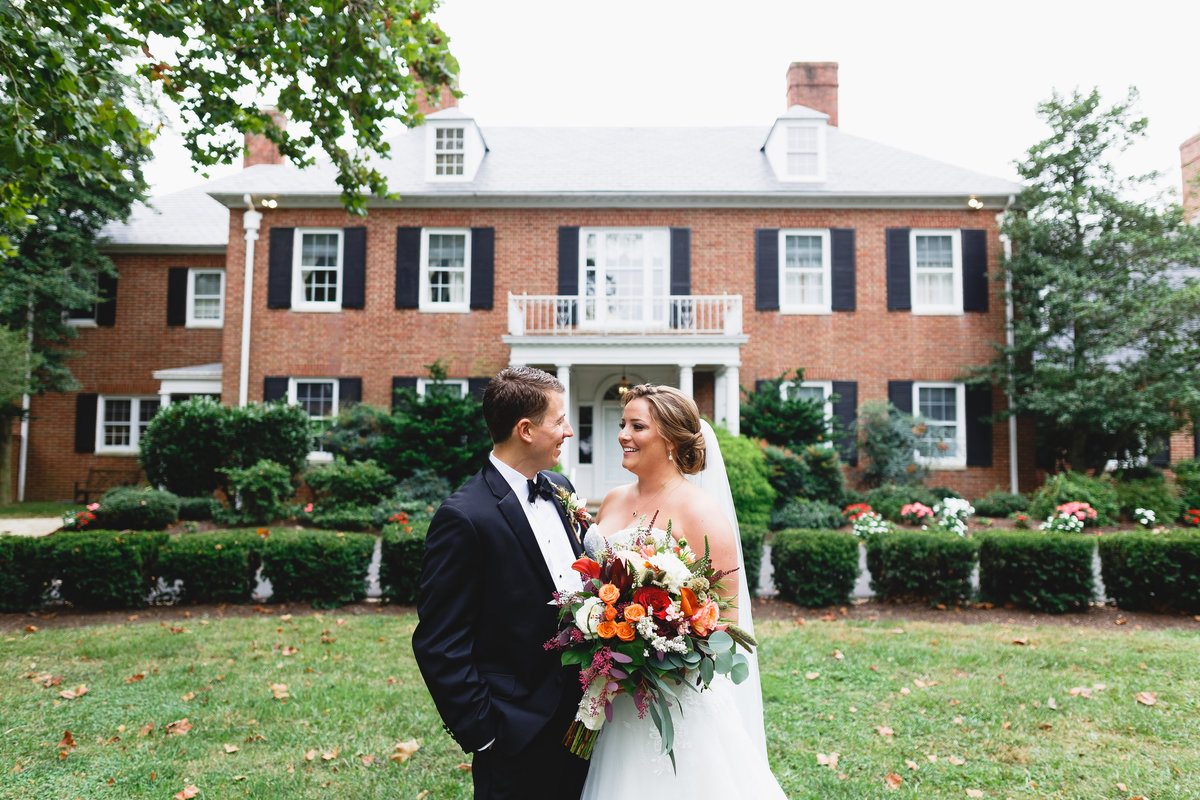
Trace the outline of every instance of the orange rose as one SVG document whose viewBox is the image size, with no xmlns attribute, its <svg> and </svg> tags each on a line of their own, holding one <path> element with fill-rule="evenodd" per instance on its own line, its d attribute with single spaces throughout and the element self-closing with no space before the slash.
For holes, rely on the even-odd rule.
<svg viewBox="0 0 1200 800">
<path fill-rule="evenodd" d="M 611 621 L 615 619 L 617 615 L 617 611 L 614 605 L 608 604 L 605 608 L 604 615 L 605 619 Z"/>
<path fill-rule="evenodd" d="M 602 601 L 609 604 L 614 603 L 619 599 L 620 593 L 619 589 L 613 584 L 607 583 L 601 586 L 598 595 Z"/>
<path fill-rule="evenodd" d="M 636 603 L 632 603 L 625 607 L 623 614 L 625 620 L 635 623 L 643 618 L 646 612 L 643 606 Z"/>
<path fill-rule="evenodd" d="M 598 624 L 596 631 L 599 636 L 604 639 L 609 639 L 618 634 L 618 625 L 611 621 L 605 620 Z"/>
<path fill-rule="evenodd" d="M 621 622 L 616 624 L 616 634 L 621 641 L 632 641 L 635 635 L 635 631 L 632 625 L 627 622 Z"/>
</svg>

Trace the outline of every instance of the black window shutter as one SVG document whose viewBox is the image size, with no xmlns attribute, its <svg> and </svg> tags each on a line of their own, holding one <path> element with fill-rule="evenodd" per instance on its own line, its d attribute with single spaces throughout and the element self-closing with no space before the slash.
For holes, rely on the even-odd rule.
<svg viewBox="0 0 1200 800">
<path fill-rule="evenodd" d="M 990 384 L 980 386 L 968 386 L 965 390 L 966 462 L 967 466 L 976 466 L 991 467 L 993 462 L 993 424 L 988 418 L 992 415 L 992 390 Z"/>
<path fill-rule="evenodd" d="M 396 392 L 401 389 L 410 389 L 416 392 L 418 379 L 415 377 L 393 377 L 392 382 L 391 409 L 395 409 L 397 405 L 397 396 Z"/>
<path fill-rule="evenodd" d="M 963 296 L 963 311 L 988 312 L 989 298 L 987 268 L 987 254 L 986 231 L 981 229 L 963 229 L 961 232 Z"/>
<path fill-rule="evenodd" d="M 691 228 L 670 228 L 670 295 L 687 295 L 691 293 L 690 279 L 691 267 Z"/>
<path fill-rule="evenodd" d="M 1168 442 L 1151 455 L 1150 462 L 1152 466 L 1159 468 L 1165 468 L 1169 466 L 1170 462 L 1170 449 L 1169 442 Z"/>
<path fill-rule="evenodd" d="M 295 228 L 274 228 L 270 229 L 268 263 L 268 308 L 290 308 L 292 284 L 293 253 Z"/>
<path fill-rule="evenodd" d="M 831 305 L 833 311 L 856 311 L 856 254 L 854 229 L 830 229 L 831 253 Z"/>
<path fill-rule="evenodd" d="M 487 377 L 476 377 L 472 378 L 468 378 L 468 393 L 477 400 L 482 401 L 483 393 L 490 382 L 491 378 Z"/>
<path fill-rule="evenodd" d="M 362 377 L 347 377 L 339 379 L 339 389 L 338 393 L 339 405 L 338 413 L 340 413 L 350 406 L 361 402 L 362 396 Z"/>
<path fill-rule="evenodd" d="M 419 302 L 421 227 L 397 227 L 396 234 L 395 276 L 395 308 L 400 309 L 418 308 Z"/>
<path fill-rule="evenodd" d="M 779 233 L 778 229 L 755 229 L 755 260 L 756 310 L 779 310 L 779 262 L 778 243 Z"/>
<path fill-rule="evenodd" d="M 578 296 L 580 292 L 579 281 L 579 226 L 559 226 L 558 231 L 558 294 L 569 297 Z M 577 304 L 571 302 L 571 326 L 577 325 L 578 310 Z"/>
<path fill-rule="evenodd" d="M 764 384 L 771 382 L 766 379 L 758 379 L 755 383 L 755 390 L 756 394 L 763 391 Z"/>
<path fill-rule="evenodd" d="M 471 228 L 471 276 L 470 309 L 494 309 L 494 247 L 495 233 L 492 227 Z"/>
<path fill-rule="evenodd" d="M 1193 425 L 1196 430 L 1194 437 L 1193 450 L 1193 458 L 1200 461 L 1200 421 L 1194 421 Z"/>
<path fill-rule="evenodd" d="M 910 267 L 910 228 L 889 228 L 886 232 L 886 266 L 887 306 L 888 310 L 911 310 Z"/>
<path fill-rule="evenodd" d="M 104 273 L 98 275 L 98 293 L 100 298 L 96 312 L 96 323 L 100 326 L 110 327 L 115 324 L 118 278 Z"/>
<path fill-rule="evenodd" d="M 186 308 L 188 273 L 188 269 L 184 267 L 171 267 L 168 271 L 167 314 L 167 326 L 183 326 L 186 322 Z"/>
<path fill-rule="evenodd" d="M 264 380 L 263 402 L 269 402 L 279 400 L 287 401 L 289 377 L 278 377 L 266 376 Z"/>
<path fill-rule="evenodd" d="M 902 412 L 913 415 L 913 381 L 888 381 L 888 398 L 892 405 L 893 405 Z"/>
<path fill-rule="evenodd" d="M 343 228 L 342 308 L 361 309 L 365 307 L 365 290 L 366 228 L 362 226 Z"/>
<path fill-rule="evenodd" d="M 94 453 L 98 402 L 98 394 L 80 393 L 76 397 L 75 440 L 75 452 L 81 454 Z"/>
<path fill-rule="evenodd" d="M 843 433 L 836 443 L 842 458 L 849 466 L 858 466 L 857 419 L 857 381 L 832 381 L 832 391 L 835 398 L 833 402 L 833 415 Z"/>
</svg>

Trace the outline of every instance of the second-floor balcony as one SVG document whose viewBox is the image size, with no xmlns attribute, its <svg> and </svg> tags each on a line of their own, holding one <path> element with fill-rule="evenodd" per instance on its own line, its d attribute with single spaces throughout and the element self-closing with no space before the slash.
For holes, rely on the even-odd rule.
<svg viewBox="0 0 1200 800">
<path fill-rule="evenodd" d="M 622 334 L 740 335 L 742 331 L 742 295 L 678 295 L 654 297 L 605 297 L 562 295 L 513 295 L 508 295 L 508 333 L 515 336 Z"/>
</svg>

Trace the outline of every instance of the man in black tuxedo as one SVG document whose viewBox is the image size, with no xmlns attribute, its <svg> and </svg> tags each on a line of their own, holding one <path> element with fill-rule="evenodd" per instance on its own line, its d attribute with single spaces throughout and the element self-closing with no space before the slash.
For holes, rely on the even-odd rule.
<svg viewBox="0 0 1200 800">
<path fill-rule="evenodd" d="M 554 376 L 530 367 L 509 367 L 492 379 L 483 395 L 483 414 L 494 445 L 487 464 L 439 507 L 428 529 L 418 602 L 419 622 L 412 639 L 416 659 L 446 729 L 464 751 L 472 753 L 475 800 L 568 800 L 579 797 L 589 763 L 571 754 L 562 741 L 582 697 L 578 668 L 562 668 L 558 653 L 542 647 L 557 632 L 557 610 L 550 603 L 553 591 L 573 591 L 582 585 L 571 565 L 582 553 L 579 535 L 552 491 L 558 486 L 574 491 L 568 480 L 548 470 L 556 464 L 564 441 L 574 433 L 566 418 L 564 387 Z"/>
</svg>

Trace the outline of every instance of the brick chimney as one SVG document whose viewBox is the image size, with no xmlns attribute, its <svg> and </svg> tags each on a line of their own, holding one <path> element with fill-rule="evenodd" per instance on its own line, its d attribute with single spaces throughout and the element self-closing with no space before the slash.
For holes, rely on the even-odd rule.
<svg viewBox="0 0 1200 800">
<path fill-rule="evenodd" d="M 1200 132 L 1183 143 L 1180 147 L 1181 162 L 1183 181 L 1183 205 L 1187 219 L 1196 222 L 1200 222 Z"/>
<path fill-rule="evenodd" d="M 453 94 L 450 86 L 442 86 L 436 95 L 431 99 L 423 87 L 418 87 L 416 94 L 416 102 L 418 111 L 423 115 L 428 115 L 448 108 L 457 107 L 458 99 Z"/>
<path fill-rule="evenodd" d="M 260 134 L 246 133 L 245 138 L 245 148 L 243 158 L 243 169 L 260 164 L 282 164 L 284 160 L 277 146 L 265 136 Z M 275 124 L 282 130 L 286 130 L 287 118 L 280 112 L 273 108 L 264 108 L 263 111 L 270 115 Z"/>
<path fill-rule="evenodd" d="M 829 125 L 838 126 L 837 106 L 838 102 L 838 62 L 792 62 L 787 71 L 787 107 L 802 105 L 829 115 Z"/>
</svg>

